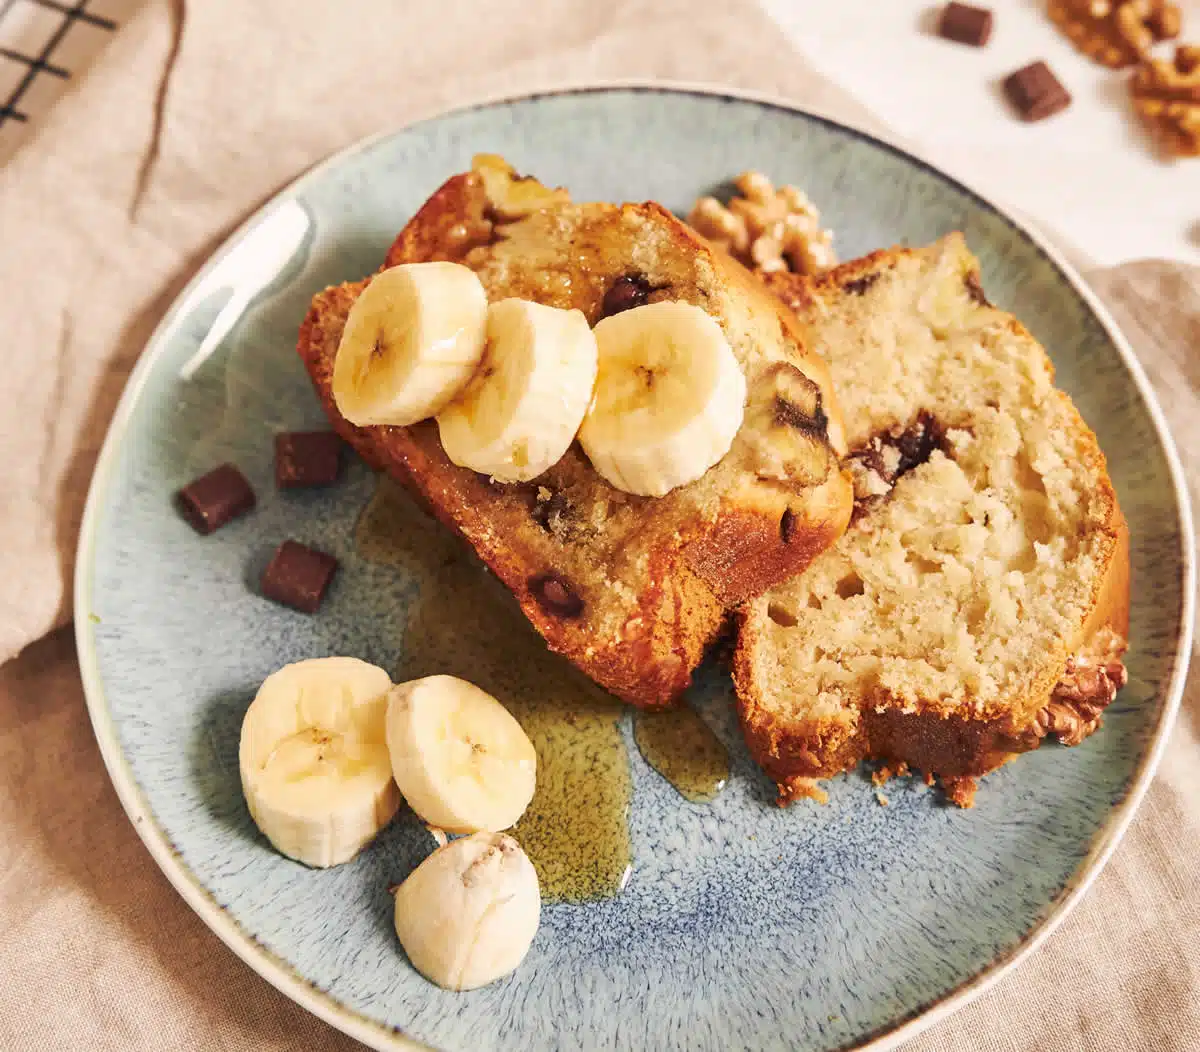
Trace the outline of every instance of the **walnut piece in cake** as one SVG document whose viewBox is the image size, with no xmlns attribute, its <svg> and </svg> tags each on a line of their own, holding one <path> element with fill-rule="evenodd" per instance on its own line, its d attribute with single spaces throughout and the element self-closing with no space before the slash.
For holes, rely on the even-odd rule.
<svg viewBox="0 0 1200 1052">
<path fill-rule="evenodd" d="M 1126 647 L 1124 639 L 1110 629 L 1106 628 L 1097 633 L 1086 649 L 1068 659 L 1064 675 L 1055 688 L 1049 703 L 1038 715 L 1036 725 L 1040 734 L 1052 734 L 1067 746 L 1079 744 L 1100 726 L 1102 714 L 1128 679 L 1127 671 L 1121 659 Z"/>
</svg>

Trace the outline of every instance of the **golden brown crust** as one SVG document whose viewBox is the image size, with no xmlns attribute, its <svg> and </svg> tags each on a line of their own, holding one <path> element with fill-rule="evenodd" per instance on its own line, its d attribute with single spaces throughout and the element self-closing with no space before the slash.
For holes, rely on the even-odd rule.
<svg viewBox="0 0 1200 1052">
<path fill-rule="evenodd" d="M 569 581 L 563 571 L 573 541 L 534 523 L 542 478 L 521 486 L 501 486 L 447 461 L 432 421 L 409 428 L 383 427 L 356 428 L 340 416 L 331 394 L 332 365 L 347 313 L 365 281 L 327 289 L 314 298 L 297 345 L 334 427 L 370 464 L 393 475 L 430 508 L 434 516 L 461 535 L 511 591 L 546 643 L 615 695 L 643 708 L 669 704 L 685 689 L 704 652 L 724 626 L 728 607 L 799 571 L 843 532 L 853 503 L 849 480 L 835 463 L 819 485 L 726 493 L 712 518 L 665 529 L 658 523 L 676 497 L 662 498 L 662 504 L 613 492 L 596 476 L 576 446 L 543 478 L 553 492 L 584 493 L 588 502 L 619 504 L 639 524 L 630 536 L 644 567 L 635 590 L 600 573 Z M 490 250 L 499 238 L 536 235 L 543 218 L 549 230 L 554 218 L 534 216 L 527 225 L 496 230 L 479 175 L 469 173 L 451 178 L 434 194 L 392 244 L 386 266 L 435 259 L 459 259 L 479 270 L 493 298 L 512 294 L 582 310 L 592 323 L 599 317 L 604 293 L 629 263 L 591 250 L 587 235 L 571 240 L 572 258 L 585 259 L 581 269 L 525 268 L 498 278 L 488 268 Z M 824 363 L 805 353 L 793 319 L 744 272 L 658 205 L 581 205 L 584 233 L 610 234 L 618 224 L 648 224 L 669 243 L 681 271 L 715 273 L 718 291 L 777 318 L 778 338 L 791 363 L 820 387 L 830 431 L 841 437 L 841 421 Z M 580 599 L 585 613 L 575 618 L 547 608 L 541 586 L 551 573 Z M 615 632 L 601 633 L 585 611 L 618 605 L 622 619 Z M 622 606 L 612 596 L 621 587 Z"/>
<path fill-rule="evenodd" d="M 797 528 L 794 535 L 789 531 L 787 513 L 768 515 L 736 506 L 723 513 L 710 528 L 684 549 L 683 556 L 689 567 L 706 581 L 724 607 L 728 608 L 760 594 L 771 586 L 789 578 L 837 540 L 846 529 L 853 505 L 836 498 L 827 502 L 818 494 L 813 503 L 827 503 L 824 517 L 812 518 L 804 529 Z M 836 485 L 839 490 L 842 483 L 839 471 Z"/>
<path fill-rule="evenodd" d="M 1074 650 L 1082 650 L 1097 633 L 1107 627 L 1123 638 L 1128 638 L 1129 624 L 1131 576 L 1129 527 L 1114 493 L 1112 499 L 1113 551 L 1109 567 L 1099 586 L 1091 613 L 1084 625 Z"/>
<path fill-rule="evenodd" d="M 480 177 L 473 171 L 452 176 L 427 200 L 412 221 L 407 224 L 394 241 L 387 254 L 383 267 L 387 268 L 407 262 L 462 259 L 471 246 L 470 236 L 474 231 L 481 237 L 486 228 L 490 234 L 491 220 L 486 214 L 486 202 Z M 463 238 L 455 237 L 456 227 L 464 227 Z"/>
<path fill-rule="evenodd" d="M 865 699 L 855 719 L 798 720 L 779 716 L 766 694 L 760 659 L 771 643 L 749 604 L 736 615 L 737 639 L 732 664 L 741 724 L 751 754 L 778 786 L 781 804 L 811 793 L 812 782 L 853 768 L 866 759 L 903 764 L 941 779 L 948 798 L 962 806 L 972 806 L 975 779 L 1039 744 L 1047 731 L 1045 714 L 1072 656 L 1085 652 L 1101 630 L 1110 629 L 1123 639 L 1127 636 L 1129 617 L 1129 533 L 1096 439 L 1065 394 L 1057 393 L 1068 408 L 1078 455 L 1094 472 L 1108 542 L 1100 545 L 1100 556 L 1108 563 L 1094 590 L 1091 611 L 1075 638 L 1063 640 L 1061 661 L 1042 670 L 1024 698 L 1010 699 L 1008 712 L 977 715 L 946 714 L 932 700 L 901 711 L 885 696 Z M 876 274 L 917 253 L 905 247 L 880 251 L 842 265 L 815 279 L 796 275 L 769 275 L 766 284 L 779 298 L 803 313 L 825 296 L 852 293 L 856 282 L 872 282 Z M 986 304 L 976 270 L 965 275 L 971 295 Z M 1014 333 L 1032 339 L 1021 324 L 1012 318 L 1008 323 Z"/>
<path fill-rule="evenodd" d="M 912 769 L 943 780 L 949 799 L 959 802 L 951 791 L 951 780 L 967 780 L 984 775 L 1040 743 L 1045 732 L 1031 734 L 1028 721 L 1017 727 L 1010 716 L 991 719 L 943 715 L 931 709 L 906 713 L 896 708 L 863 706 L 860 723 L 849 733 L 844 724 L 811 722 L 803 724 L 778 720 L 761 693 L 761 683 L 753 668 L 753 653 L 760 644 L 752 622 L 739 615 L 739 641 L 734 653 L 734 673 L 741 725 L 751 756 L 778 785 L 781 804 L 812 794 L 795 788 L 851 770 L 864 760 L 906 764 Z M 1031 704 L 1036 714 L 1048 706 L 1059 676 L 1051 675 L 1048 688 Z"/>
<path fill-rule="evenodd" d="M 884 697 L 862 707 L 859 721 L 852 729 L 839 722 L 779 721 L 762 694 L 761 681 L 753 666 L 755 649 L 761 645 L 753 619 L 739 615 L 739 641 L 734 656 L 734 676 L 743 731 L 752 756 L 781 787 L 781 795 L 791 795 L 782 788 L 796 779 L 824 779 L 851 769 L 866 759 L 901 765 L 942 777 L 983 775 L 1037 743 L 1026 739 L 1008 716 L 992 719 L 943 715 L 930 709 L 910 713 L 887 706 Z M 1049 701 L 1049 689 L 1042 704 Z"/>
<path fill-rule="evenodd" d="M 790 271 L 775 271 L 759 275 L 759 280 L 792 311 L 798 313 L 812 304 L 812 278 L 802 274 Z"/>
</svg>

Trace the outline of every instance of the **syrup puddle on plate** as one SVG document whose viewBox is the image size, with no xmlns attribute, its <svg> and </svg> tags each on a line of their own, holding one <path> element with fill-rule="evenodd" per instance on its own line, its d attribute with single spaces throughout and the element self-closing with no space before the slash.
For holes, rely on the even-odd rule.
<svg viewBox="0 0 1200 1052">
<path fill-rule="evenodd" d="M 644 759 L 687 800 L 694 803 L 711 802 L 723 789 L 729 777 L 729 760 L 726 748 L 704 721 L 693 709 L 682 704 L 674 708 L 658 711 L 637 711 L 634 716 L 634 739 Z"/>
<path fill-rule="evenodd" d="M 534 744 L 538 757 L 537 786 L 532 803 L 512 831 L 533 861 L 546 901 L 578 902 L 617 895 L 630 875 L 632 862 L 628 817 L 632 790 L 629 762 L 619 723 L 626 708 L 557 655 L 550 653 L 509 592 L 474 559 L 465 545 L 420 510 L 398 484 L 381 475 L 375 493 L 359 519 L 356 536 L 357 551 L 365 560 L 399 567 L 417 578 L 419 593 L 404 635 L 404 656 L 394 674 L 397 682 L 439 673 L 458 675 L 494 695 L 517 717 Z"/>
</svg>

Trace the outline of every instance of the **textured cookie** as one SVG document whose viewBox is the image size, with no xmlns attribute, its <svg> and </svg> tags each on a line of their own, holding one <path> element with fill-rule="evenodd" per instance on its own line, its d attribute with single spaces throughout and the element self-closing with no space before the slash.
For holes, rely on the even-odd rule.
<svg viewBox="0 0 1200 1052">
<path fill-rule="evenodd" d="M 806 573 L 748 603 L 741 616 L 734 662 L 741 720 L 750 749 L 779 786 L 781 801 L 815 792 L 814 783 L 871 758 L 941 776 L 952 798 L 965 805 L 974 791 L 973 779 L 1052 734 L 1068 744 L 1078 743 L 1099 724 L 1100 713 L 1125 680 L 1121 662 L 1128 617 L 1128 538 L 1102 453 L 1068 397 L 1053 385 L 1052 367 L 1043 349 L 1014 318 L 986 303 L 975 262 L 959 234 L 927 248 L 881 252 L 838 268 L 813 283 L 776 281 L 797 309 L 809 344 L 827 357 L 845 413 L 856 497 L 855 522 L 836 545 L 816 559 Z"/>
<path fill-rule="evenodd" d="M 583 312 L 591 324 L 618 306 L 669 299 L 699 305 L 720 323 L 748 379 L 746 417 L 729 453 L 700 479 L 657 499 L 618 492 L 601 479 L 575 444 L 557 465 L 530 483 L 502 485 L 448 462 L 431 420 L 410 428 L 352 426 L 339 415 L 331 395 L 332 368 L 345 318 L 365 282 L 336 286 L 316 295 L 297 346 L 336 429 L 371 463 L 395 476 L 461 535 L 515 595 L 522 609 L 550 646 L 619 697 L 640 706 L 663 706 L 678 697 L 733 606 L 796 574 L 843 533 L 853 507 L 852 482 L 837 458 L 845 443 L 825 364 L 807 351 L 792 314 L 737 264 L 658 205 L 570 204 L 566 194 L 514 175 L 494 158 L 442 185 L 399 236 L 388 255 L 387 266 L 442 258 L 462 262 L 476 270 L 492 300 L 513 296 Z"/>
</svg>

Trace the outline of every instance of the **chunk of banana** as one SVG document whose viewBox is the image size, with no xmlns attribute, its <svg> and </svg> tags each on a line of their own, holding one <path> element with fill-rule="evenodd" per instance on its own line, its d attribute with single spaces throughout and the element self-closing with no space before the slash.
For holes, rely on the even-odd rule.
<svg viewBox="0 0 1200 1052">
<path fill-rule="evenodd" d="M 484 349 L 487 318 L 487 296 L 478 276 L 467 267 L 449 261 L 399 265 L 376 274 L 354 303 L 347 318 L 334 363 L 332 390 L 339 413 L 356 426 L 385 425 L 408 426 L 435 415 L 465 386 L 477 368 Z"/>
<path fill-rule="evenodd" d="M 394 782 L 386 740 L 386 714 L 391 679 L 384 670 L 352 657 L 331 657 L 297 662 L 276 671 L 263 682 L 243 719 L 238 760 L 244 795 L 254 821 L 279 852 L 313 867 L 329 867 L 349 860 L 388 823 L 400 805 L 400 794 Z"/>
<path fill-rule="evenodd" d="M 593 403 L 580 429 L 579 441 L 598 473 L 618 489 L 638 495 L 661 496 L 700 477 L 727 453 L 743 420 L 747 380 L 719 323 L 701 308 L 684 302 L 664 301 L 637 307 L 601 320 L 594 330 L 599 352 L 599 368 Z"/>
</svg>

